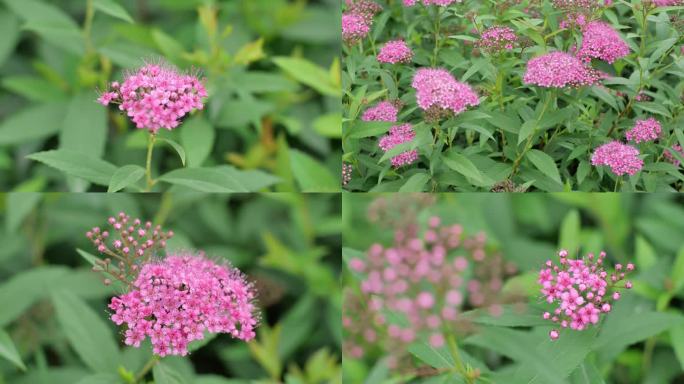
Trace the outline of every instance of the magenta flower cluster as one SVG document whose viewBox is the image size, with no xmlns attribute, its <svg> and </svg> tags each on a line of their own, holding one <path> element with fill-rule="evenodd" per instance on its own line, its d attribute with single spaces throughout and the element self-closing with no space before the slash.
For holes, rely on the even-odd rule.
<svg viewBox="0 0 684 384">
<path fill-rule="evenodd" d="M 399 39 L 387 42 L 380 50 L 377 56 L 378 62 L 394 64 L 401 63 L 408 63 L 412 60 L 413 54 L 412 50 L 408 46 L 404 40 Z"/>
<path fill-rule="evenodd" d="M 137 278 L 128 292 L 112 299 L 109 307 L 113 312 L 110 319 L 118 325 L 126 324 L 125 344 L 138 347 L 145 338 L 150 337 L 154 354 L 161 356 L 172 355 L 187 355 L 189 342 L 204 339 L 204 332 L 219 333 L 228 333 L 236 338 L 247 341 L 255 337 L 255 327 L 259 324 L 254 303 L 255 295 L 254 288 L 237 269 L 206 259 L 203 254 L 182 253 L 175 255 L 171 255 L 160 261 L 149 262 L 143 265 Z"/>
<path fill-rule="evenodd" d="M 495 26 L 487 29 L 481 33 L 480 38 L 476 44 L 479 48 L 489 52 L 499 52 L 505 50 L 509 50 L 513 49 L 518 40 L 518 38 L 514 31 L 510 27 L 502 26 Z"/>
<path fill-rule="evenodd" d="M 602 251 L 597 257 L 592 253 L 581 259 L 568 259 L 568 250 L 561 250 L 558 254 L 560 261 L 558 266 L 550 260 L 546 261 L 545 266 L 539 271 L 538 282 L 541 286 L 541 292 L 547 303 L 556 305 L 552 312 L 543 312 L 543 318 L 551 321 L 565 328 L 580 331 L 598 323 L 602 314 L 610 312 L 612 308 L 611 303 L 620 299 L 620 292 L 616 289 L 621 288 L 631 289 L 632 284 L 629 280 L 625 280 L 626 274 L 634 270 L 634 265 L 630 262 L 624 269 L 621 264 L 615 264 L 615 272 L 609 274 L 605 269 L 604 264 L 606 254 Z M 558 339 L 559 331 L 554 328 L 549 335 L 552 340 Z M 624 285 L 617 285 L 624 282 Z"/>
<path fill-rule="evenodd" d="M 621 176 L 626 174 L 633 175 L 640 171 L 643 166 L 643 161 L 639 156 L 640 154 L 638 149 L 618 141 L 612 141 L 597 148 L 592 155 L 591 162 L 593 166 L 609 166 L 614 174 Z"/>
<path fill-rule="evenodd" d="M 364 113 L 362 117 L 362 121 L 374 121 L 397 122 L 399 110 L 395 104 L 389 101 L 382 101 L 377 104 L 373 107 L 367 109 Z"/>
<path fill-rule="evenodd" d="M 611 64 L 618 59 L 628 55 L 630 52 L 628 45 L 624 42 L 620 36 L 611 26 L 604 22 L 600 21 L 592 21 L 583 27 L 582 44 L 576 56 L 586 62 L 590 62 L 592 58 L 599 59 Z"/>
<path fill-rule="evenodd" d="M 653 0 L 653 3 L 657 6 L 663 6 L 661 7 L 668 6 L 673 6 L 684 5 L 684 0 Z"/>
<path fill-rule="evenodd" d="M 663 157 L 668 161 L 676 166 L 679 166 L 681 162 L 667 149 L 665 149 L 663 153 Z M 684 149 L 678 144 L 674 144 L 671 148 L 671 150 L 678 153 L 682 156 L 684 156 Z"/>
<path fill-rule="evenodd" d="M 468 106 L 475 106 L 479 104 L 479 100 L 477 95 L 469 85 L 456 81 L 452 75 L 445 69 L 425 68 L 418 69 L 413 79 L 412 85 L 416 92 L 417 102 L 420 108 L 427 111 L 433 108 L 441 110 L 450 111 L 456 114 L 463 112 Z"/>
<path fill-rule="evenodd" d="M 390 129 L 389 134 L 381 138 L 379 142 L 379 147 L 386 152 L 401 144 L 413 141 L 415 137 L 415 133 L 411 124 L 394 125 Z M 418 154 L 417 150 L 409 150 L 391 158 L 391 164 L 396 168 L 413 163 L 418 159 Z"/>
<path fill-rule="evenodd" d="M 645 120 L 637 120 L 634 127 L 630 130 L 626 132 L 626 136 L 627 140 L 637 143 L 652 141 L 656 140 L 660 136 L 662 128 L 660 124 L 655 118 L 649 118 Z"/>
<path fill-rule="evenodd" d="M 111 103 L 119 104 L 119 109 L 125 111 L 137 128 L 149 130 L 153 134 L 162 128 L 170 130 L 177 127 L 184 116 L 194 110 L 203 108 L 203 99 L 208 95 L 201 80 L 196 75 L 181 73 L 169 65 L 164 63 L 159 64 L 147 64 L 136 71 L 126 75 L 123 83 L 112 82 L 109 89 L 100 95 L 98 102 L 105 106 Z"/>
<path fill-rule="evenodd" d="M 599 78 L 597 72 L 587 66 L 580 60 L 576 57 L 570 54 L 562 52 L 553 52 L 531 59 L 527 64 L 527 68 L 523 78 L 525 83 L 550 88 L 577 87 L 596 84 Z"/>
<path fill-rule="evenodd" d="M 428 5 L 444 6 L 448 6 L 455 3 L 460 3 L 463 1 L 461 0 L 422 0 L 423 5 L 430 6 Z M 421 0 L 403 0 L 403 5 L 406 6 L 413 6 L 419 2 Z"/>
<path fill-rule="evenodd" d="M 353 168 L 351 164 L 343 163 L 342 166 L 342 185 L 344 186 L 348 184 L 351 180 L 352 176 Z"/>
<path fill-rule="evenodd" d="M 366 37 L 370 30 L 375 14 L 381 11 L 382 7 L 378 4 L 370 0 L 345 0 L 347 10 L 342 15 L 342 36 L 344 41 L 349 44 L 354 44 Z"/>
</svg>

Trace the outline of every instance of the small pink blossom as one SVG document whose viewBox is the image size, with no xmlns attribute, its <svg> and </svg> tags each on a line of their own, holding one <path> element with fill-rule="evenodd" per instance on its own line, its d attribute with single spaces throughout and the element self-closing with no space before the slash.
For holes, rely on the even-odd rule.
<svg viewBox="0 0 684 384">
<path fill-rule="evenodd" d="M 97 101 L 105 106 L 111 103 L 118 103 L 120 111 L 125 111 L 137 128 L 149 130 L 153 134 L 162 128 L 170 130 L 177 127 L 183 117 L 194 110 L 203 109 L 203 100 L 207 95 L 203 82 L 193 74 L 185 74 L 168 64 L 164 63 L 156 64 L 148 63 L 134 72 L 127 74 L 122 84 L 115 82 L 110 84 L 110 91 L 103 92 Z"/>
<path fill-rule="evenodd" d="M 612 141 L 597 148 L 592 156 L 591 161 L 592 165 L 597 166 L 609 166 L 614 174 L 621 176 L 625 174 L 633 175 L 640 171 L 643 166 L 643 160 L 639 158 L 639 150 L 633 147 L 616 141 Z"/>
<path fill-rule="evenodd" d="M 630 130 L 626 132 L 626 139 L 638 143 L 652 141 L 658 139 L 661 133 L 662 128 L 660 124 L 655 118 L 650 118 L 645 120 L 637 120 L 635 126 Z"/>
<path fill-rule="evenodd" d="M 495 26 L 487 29 L 481 33 L 480 38 L 477 43 L 478 47 L 490 52 L 496 52 L 513 49 L 518 40 L 518 38 L 514 31 L 510 27 L 500 26 Z"/>
<path fill-rule="evenodd" d="M 375 121 L 396 122 L 399 110 L 395 104 L 389 101 L 382 101 L 377 104 L 373 107 L 367 109 L 364 113 L 362 117 L 362 121 Z"/>
<path fill-rule="evenodd" d="M 582 44 L 576 56 L 584 61 L 589 62 L 593 58 L 599 59 L 611 64 L 616 60 L 629 54 L 630 50 L 628 46 L 611 26 L 604 22 L 598 21 L 592 21 L 583 28 Z"/>
<path fill-rule="evenodd" d="M 675 144 L 669 149 L 665 149 L 663 153 L 663 157 L 668 161 L 676 166 L 680 166 L 680 161 L 673 155 L 671 151 L 677 152 L 678 153 L 682 156 L 684 156 L 684 150 L 679 144 Z"/>
<path fill-rule="evenodd" d="M 401 144 L 413 141 L 415 134 L 411 124 L 404 124 L 391 127 L 389 134 L 381 138 L 379 142 L 379 147 L 386 152 Z M 417 150 L 409 150 L 391 158 L 392 165 L 396 168 L 413 163 L 418 159 L 418 154 Z"/>
<path fill-rule="evenodd" d="M 342 36 L 344 41 L 349 44 L 354 44 L 366 37 L 370 30 L 370 24 L 362 15 L 355 13 L 344 13 L 341 20 L 342 26 Z"/>
<path fill-rule="evenodd" d="M 380 50 L 377 56 L 377 61 L 384 63 L 389 63 L 393 64 L 400 63 L 408 63 L 412 60 L 413 54 L 412 50 L 408 46 L 404 40 L 394 40 L 386 43 Z"/>
<path fill-rule="evenodd" d="M 467 107 L 479 105 L 479 100 L 477 95 L 469 85 L 456 81 L 452 75 L 447 71 L 443 69 L 425 68 L 421 68 L 416 73 L 413 80 L 412 85 L 416 92 L 417 102 L 421 109 L 427 111 L 433 108 L 454 112 L 452 114 L 458 114 L 464 111 Z"/>
<path fill-rule="evenodd" d="M 553 52 L 531 59 L 527 64 L 527 68 L 523 79 L 525 83 L 550 88 L 577 87 L 596 84 L 601 76 L 596 71 L 587 66 L 574 56 L 563 52 Z"/>
</svg>

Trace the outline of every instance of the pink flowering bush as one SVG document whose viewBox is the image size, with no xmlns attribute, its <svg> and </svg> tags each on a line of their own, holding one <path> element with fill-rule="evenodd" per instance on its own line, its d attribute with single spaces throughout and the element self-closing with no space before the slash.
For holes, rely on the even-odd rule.
<svg viewBox="0 0 684 384">
<path fill-rule="evenodd" d="M 684 187 L 680 152 L 671 149 L 684 144 L 682 129 L 682 39 L 681 2 L 664 1 L 538 0 L 489 1 L 393 1 L 345 1 L 342 12 L 359 14 L 367 30 L 343 42 L 343 157 L 356 171 L 344 188 L 351 191 L 575 191 L 678 191 Z M 415 133 L 412 162 L 399 167 L 379 144 L 394 125 L 411 124 Z M 398 112 L 384 115 L 389 118 L 378 118 L 377 107 L 391 103 Z M 636 121 L 657 121 L 660 127 L 636 125 Z M 601 150 L 603 144 L 617 142 L 625 146 L 612 145 Z M 626 168 L 610 166 L 626 162 Z"/>
<path fill-rule="evenodd" d="M 684 284 L 684 238 L 674 235 L 684 229 L 684 211 L 676 194 L 629 194 L 568 192 L 554 194 L 436 193 L 356 193 L 344 195 L 343 300 L 342 325 L 344 379 L 350 382 L 477 383 L 608 383 L 621 384 L 642 383 L 655 376 L 663 383 L 676 382 L 684 378 L 677 342 L 684 319 L 680 301 Z"/>
</svg>

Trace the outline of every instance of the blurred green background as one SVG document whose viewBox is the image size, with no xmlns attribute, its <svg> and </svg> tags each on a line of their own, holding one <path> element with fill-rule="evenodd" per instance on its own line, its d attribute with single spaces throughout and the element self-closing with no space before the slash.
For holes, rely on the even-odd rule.
<svg viewBox="0 0 684 384">
<path fill-rule="evenodd" d="M 506 258 L 518 267 L 519 273 L 505 283 L 504 291 L 522 290 L 530 304 L 541 304 L 539 289 L 536 283 L 537 274 L 545 260 L 554 258 L 559 248 L 566 248 L 573 255 L 605 250 L 611 263 L 635 262 L 637 270 L 632 277 L 634 288 L 625 293 L 602 327 L 604 336 L 595 339 L 574 340 L 576 346 L 553 346 L 548 343 L 549 325 L 530 324 L 523 328 L 491 327 L 457 336 L 465 343 L 458 346 L 477 359 L 492 382 L 513 384 L 515 370 L 529 368 L 529 360 L 551 354 L 554 358 L 550 371 L 571 373 L 567 379 L 559 376 L 559 382 L 582 383 L 675 383 L 684 380 L 684 278 L 684 199 L 676 194 L 596 194 L 574 193 L 544 194 L 462 194 L 343 194 L 343 229 L 344 259 L 358 254 L 353 251 L 366 251 L 372 243 L 392 244 L 393 233 L 391 228 L 369 218 L 369 212 L 379 212 L 378 198 L 384 200 L 384 217 L 415 219 L 424 226 L 430 216 L 437 215 L 446 223 L 460 223 L 469 235 L 482 231 L 487 233 L 490 245 L 501 250 Z M 421 379 L 389 371 L 382 364 L 382 348 L 375 348 L 364 360 L 344 359 L 344 380 L 349 383 L 366 382 L 462 382 L 451 374 L 429 374 L 427 378 Z M 527 344 L 518 354 L 509 352 L 514 346 L 494 337 L 499 331 L 525 339 Z M 346 267 L 343 276 L 345 290 L 355 291 L 359 281 Z M 416 367 L 429 367 L 428 361 L 415 357 Z M 594 372 L 600 374 L 590 380 L 583 376 L 583 370 Z M 572 353 L 587 357 L 573 363 Z"/>
<path fill-rule="evenodd" d="M 160 363 L 180 381 L 169 381 L 154 374 L 157 383 L 187 383 L 208 384 L 262 382 L 309 384 L 341 382 L 341 331 L 340 327 L 341 299 L 339 280 L 341 236 L 340 197 L 334 194 L 263 194 L 210 195 L 195 193 L 136 195 L 11 193 L 0 197 L 1 230 L 0 275 L 0 383 L 24 384 L 125 383 L 125 375 L 139 372 L 151 355 L 149 343 L 138 349 L 124 346 L 119 331 L 108 318 L 106 305 L 116 289 L 102 285 L 100 274 L 90 271 L 88 262 L 77 253 L 76 248 L 97 255 L 84 233 L 93 226 L 104 226 L 108 217 L 120 211 L 161 224 L 176 233 L 166 249 L 203 249 L 211 256 L 228 260 L 241 269 L 256 284 L 263 319 L 255 341 L 248 344 L 221 334 L 185 358 L 167 357 Z M 104 353 L 111 344 L 118 354 L 109 363 L 117 367 L 118 372 L 97 372 L 83 357 L 84 340 L 92 340 L 95 354 Z M 71 297 L 85 309 L 69 322 L 55 314 L 53 292 Z M 79 330 L 74 338 L 74 325 Z"/>
<path fill-rule="evenodd" d="M 81 191 L 102 189 L 27 159 L 28 154 L 51 149 L 71 150 L 93 159 L 102 159 L 119 167 L 128 164 L 144 165 L 146 132 L 135 128 L 116 108 L 106 108 L 96 103 L 97 91 L 105 88 L 108 82 L 121 79 L 126 71 L 140 66 L 146 60 L 163 58 L 182 69 L 194 70 L 205 76 L 209 96 L 205 110 L 196 113 L 173 131 L 162 130 L 162 137 L 176 141 L 183 147 L 189 168 L 229 165 L 241 170 L 258 169 L 277 176 L 281 181 L 271 189 L 280 191 L 300 190 L 325 192 L 339 190 L 341 125 L 339 64 L 340 28 L 339 4 L 334 0 L 1 0 L 0 6 L 0 190 L 47 191 L 66 190 Z M 182 166 L 181 158 L 171 146 L 157 146 L 154 158 L 154 174 L 159 175 Z"/>
</svg>

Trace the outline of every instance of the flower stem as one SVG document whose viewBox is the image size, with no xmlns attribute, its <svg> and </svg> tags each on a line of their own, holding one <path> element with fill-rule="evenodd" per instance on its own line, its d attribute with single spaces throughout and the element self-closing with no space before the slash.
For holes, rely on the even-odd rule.
<svg viewBox="0 0 684 384">
<path fill-rule="evenodd" d="M 135 375 L 135 381 L 133 382 L 137 383 L 142 380 L 145 376 L 159 361 L 159 356 L 155 355 L 152 355 L 152 356 L 145 365 L 140 372 Z"/>
<path fill-rule="evenodd" d="M 154 146 L 156 139 L 156 134 L 150 134 L 148 138 L 147 152 L 146 163 L 146 173 L 145 171 L 146 177 L 146 192 L 150 192 L 156 181 L 152 179 L 151 171 L 151 167 L 152 155 Z"/>
<path fill-rule="evenodd" d="M 447 336 L 447 342 L 450 352 L 453 357 L 455 361 L 455 368 L 458 373 L 465 379 L 468 384 L 472 384 L 472 379 L 467 373 L 464 366 L 459 354 L 457 345 L 456 340 L 453 334 L 449 333 Z"/>
<path fill-rule="evenodd" d="M 94 8 L 93 0 L 87 0 L 86 6 L 86 10 L 83 28 L 83 34 L 85 38 L 86 44 L 86 48 L 90 53 L 93 49 L 91 37 L 92 23 L 95 11 Z"/>
</svg>

